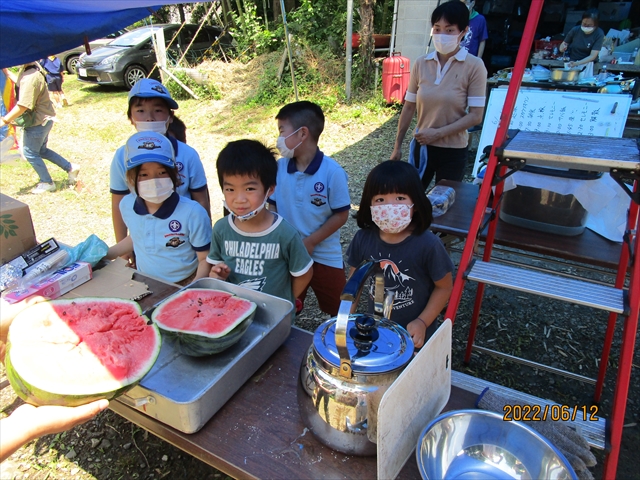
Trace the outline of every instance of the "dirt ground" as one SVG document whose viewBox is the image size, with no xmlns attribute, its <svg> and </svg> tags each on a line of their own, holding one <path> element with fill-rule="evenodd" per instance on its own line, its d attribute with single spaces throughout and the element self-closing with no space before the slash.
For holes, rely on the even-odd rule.
<svg viewBox="0 0 640 480">
<path fill-rule="evenodd" d="M 97 479 L 102 480 L 131 479 L 210 479 L 227 478 L 223 474 L 123 419 L 111 411 L 105 411 L 92 421 L 62 434 L 46 436 L 25 446 L 0 465 L 0 479 Z M 476 340 L 479 344 L 595 378 L 607 319 L 606 314 L 582 307 L 491 287 L 487 287 Z M 550 374 L 485 356 L 474 355 L 469 367 L 462 364 L 475 290 L 472 284 L 466 288 L 453 330 L 453 368 L 509 387 L 569 405 L 590 405 L 594 387 Z M 367 173 L 390 153 L 398 118 L 391 113 L 373 126 L 330 116 L 320 147 L 340 162 L 349 174 L 350 191 L 354 208 L 358 208 L 360 194 Z M 637 453 L 640 449 L 640 382 L 639 377 L 640 353 L 636 351 L 629 394 L 618 474 L 619 479 L 640 478 Z M 204 157 L 215 158 L 208 150 L 215 150 L 230 135 L 198 126 L 189 129 L 189 138 Z M 603 399 L 599 407 L 605 417 L 610 411 L 623 322 L 618 322 Z M 36 212 L 32 211 L 37 231 L 49 224 L 55 237 L 68 235 L 57 222 L 61 213 L 39 204 Z M 311 331 L 327 317 L 318 310 L 314 297 L 310 295 L 296 325 Z M 0 405 L 5 416 L 21 403 L 7 384 L 4 370 L 0 370 Z M 221 198 L 211 163 L 205 165 L 213 190 L 212 210 L 220 210 Z M 0 179 L 3 192 L 27 201 L 28 197 L 24 185 L 10 186 L 8 181 Z M 350 217 L 340 235 L 344 251 L 357 230 L 356 220 Z M 601 477 L 602 452 L 595 452 L 599 463 L 593 470 L 595 478 Z M 62 193 L 73 202 L 87 193 L 69 191 Z M 97 155 L 96 161 L 104 164 L 111 151 Z M 609 277 L 609 271 L 588 273 L 597 278 Z M 459 243 L 450 254 L 457 265 Z M 95 188 L 99 180 L 88 179 L 85 184 Z M 500 252 L 496 255 L 513 256 L 519 252 Z M 575 268 L 562 266 L 564 272 Z M 223 111 L 219 103 L 215 110 Z M 69 146 L 69 156 L 75 154 Z M 63 118 L 73 114 L 69 110 Z"/>
</svg>

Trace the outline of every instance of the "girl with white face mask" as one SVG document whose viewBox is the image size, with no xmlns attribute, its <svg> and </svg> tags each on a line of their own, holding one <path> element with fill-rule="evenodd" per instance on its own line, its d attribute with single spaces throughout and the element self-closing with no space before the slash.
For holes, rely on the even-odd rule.
<svg viewBox="0 0 640 480">
<path fill-rule="evenodd" d="M 464 2 L 444 2 L 434 10 L 432 16 L 432 44 L 435 50 L 417 59 L 412 68 L 409 86 L 405 95 L 405 101 L 399 121 L 395 144 L 390 160 L 402 160 L 402 143 L 416 111 L 418 116 L 417 126 L 409 151 L 409 162 L 421 172 L 423 185 L 426 190 L 433 177 L 438 182 L 443 179 L 458 181 L 463 179 L 468 147 L 468 129 L 482 122 L 484 110 L 487 73 L 482 60 L 470 54 L 459 45 L 467 33 L 469 24 L 469 12 Z"/>
<path fill-rule="evenodd" d="M 129 92 L 128 99 L 127 117 L 132 126 L 139 132 L 150 133 L 155 133 L 170 137 L 169 127 L 174 121 L 174 111 L 178 109 L 178 105 L 164 85 L 158 81 L 148 77 L 137 82 Z M 180 182 L 176 189 L 178 194 L 194 200 L 201 204 L 210 215 L 210 201 L 205 171 L 197 151 L 182 141 L 172 139 L 174 147 Z M 111 164 L 109 186 L 112 203 L 112 216 L 116 241 L 118 242 L 126 237 L 128 231 L 120 212 L 119 204 L 130 192 L 125 164 L 125 147 L 121 146 L 115 153 Z M 135 265 L 133 258 L 129 258 L 130 264 Z"/>
<path fill-rule="evenodd" d="M 385 276 L 385 290 L 395 292 L 395 299 L 390 319 L 405 328 L 412 337 L 415 348 L 420 348 L 438 326 L 435 320 L 448 301 L 451 292 L 453 264 L 438 237 L 428 230 L 432 220 L 432 207 L 423 189 L 417 172 L 414 167 L 405 162 L 386 161 L 377 166 L 369 173 L 364 187 L 357 218 L 358 225 L 361 229 L 356 234 L 347 250 L 347 261 L 350 266 L 350 275 L 364 261 L 379 260 Z"/>
<path fill-rule="evenodd" d="M 587 11 L 582 14 L 581 24 L 572 28 L 567 34 L 564 40 L 559 47 L 560 52 L 568 52 L 570 67 L 582 66 L 596 61 L 603 44 L 604 38 L 604 32 L 598 26 L 598 11 Z"/>
<path fill-rule="evenodd" d="M 210 218 L 202 206 L 193 200 L 178 195 L 175 190 L 180 184 L 173 146 L 165 136 L 156 132 L 144 131 L 132 135 L 125 146 L 125 163 L 127 171 L 127 179 L 133 192 L 122 200 L 119 205 L 122 217 L 130 234 L 108 250 L 107 258 L 111 259 L 136 251 L 136 266 L 140 271 L 170 282 L 186 284 L 193 280 L 198 271 L 199 278 L 207 275 L 209 270 L 206 259 L 210 244 L 212 231 Z"/>
</svg>

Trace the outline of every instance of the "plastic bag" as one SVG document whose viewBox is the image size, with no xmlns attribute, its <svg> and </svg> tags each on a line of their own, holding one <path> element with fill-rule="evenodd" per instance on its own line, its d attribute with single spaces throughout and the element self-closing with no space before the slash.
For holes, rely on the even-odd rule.
<svg viewBox="0 0 640 480">
<path fill-rule="evenodd" d="M 444 214 L 455 201 L 455 190 L 451 187 L 441 185 L 437 185 L 426 195 L 432 205 L 433 213 L 433 218 Z"/>
<path fill-rule="evenodd" d="M 64 245 L 60 245 L 69 255 L 69 260 L 67 264 L 74 263 L 78 261 L 82 261 L 90 263 L 92 267 L 95 267 L 98 262 L 107 255 L 108 249 L 108 245 L 102 240 L 94 234 L 92 234 L 84 241 L 74 247 Z"/>
</svg>

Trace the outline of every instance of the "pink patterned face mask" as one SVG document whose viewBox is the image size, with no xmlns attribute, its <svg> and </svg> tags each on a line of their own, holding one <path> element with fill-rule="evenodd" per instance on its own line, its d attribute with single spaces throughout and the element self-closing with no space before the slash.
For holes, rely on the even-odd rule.
<svg viewBox="0 0 640 480">
<path fill-rule="evenodd" d="M 410 224 L 412 219 L 411 212 L 413 205 L 399 204 L 383 204 L 379 205 L 370 206 L 373 221 L 383 232 L 393 234 L 401 232 Z"/>
</svg>

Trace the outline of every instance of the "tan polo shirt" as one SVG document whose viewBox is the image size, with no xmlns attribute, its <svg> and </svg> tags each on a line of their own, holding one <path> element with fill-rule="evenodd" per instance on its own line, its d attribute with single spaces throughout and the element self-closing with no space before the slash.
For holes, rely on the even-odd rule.
<svg viewBox="0 0 640 480">
<path fill-rule="evenodd" d="M 18 76 L 19 96 L 17 104 L 25 107 L 36 112 L 34 125 L 42 125 L 46 119 L 55 117 L 55 110 L 49 96 L 45 77 L 37 67 L 21 71 Z"/>
<path fill-rule="evenodd" d="M 409 85 L 405 97 L 405 101 L 417 103 L 418 129 L 437 128 L 451 124 L 467 114 L 467 107 L 485 107 L 486 93 L 487 71 L 482 60 L 468 53 L 467 49 L 461 48 L 456 54 L 450 58 L 444 66 L 440 65 L 436 52 L 432 52 L 417 59 L 412 68 Z M 468 132 L 464 130 L 442 138 L 432 144 L 439 147 L 464 148 L 468 143 Z"/>
</svg>

